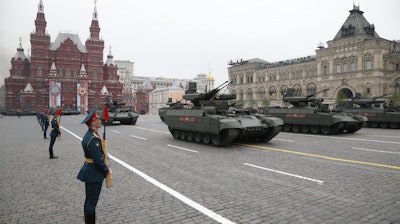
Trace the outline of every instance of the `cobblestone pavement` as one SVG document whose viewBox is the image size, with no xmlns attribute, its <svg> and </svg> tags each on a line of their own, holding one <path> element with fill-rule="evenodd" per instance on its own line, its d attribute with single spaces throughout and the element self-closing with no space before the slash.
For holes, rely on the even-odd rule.
<svg viewBox="0 0 400 224">
<path fill-rule="evenodd" d="M 107 127 L 109 151 L 115 159 L 111 161 L 115 186 L 109 189 L 103 187 L 97 209 L 97 223 L 310 223 L 400 223 L 400 139 L 397 130 L 364 129 L 353 135 L 327 137 L 282 133 L 269 143 L 249 145 L 238 144 L 225 148 L 218 148 L 174 140 L 157 116 L 140 116 L 136 126 L 116 125 Z M 2 177 L 0 187 L 0 223 L 83 223 L 84 184 L 75 178 L 83 162 L 83 155 L 79 139 L 86 131 L 85 126 L 80 124 L 82 116 L 63 116 L 61 122 L 63 138 L 55 143 L 54 152 L 60 158 L 53 160 L 48 159 L 49 139 L 44 139 L 41 129 L 34 116 L 11 117 L 7 116 L 0 118 L 0 144 Z M 172 189 L 179 195 L 187 196 L 187 202 L 165 189 Z"/>
</svg>

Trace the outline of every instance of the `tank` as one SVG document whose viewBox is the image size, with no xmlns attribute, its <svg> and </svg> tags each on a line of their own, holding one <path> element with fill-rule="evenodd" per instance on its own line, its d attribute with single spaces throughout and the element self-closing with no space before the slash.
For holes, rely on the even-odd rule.
<svg viewBox="0 0 400 224">
<path fill-rule="evenodd" d="M 368 118 L 367 126 L 374 128 L 391 128 L 396 129 L 400 128 L 400 110 L 394 107 L 392 102 L 386 103 L 386 101 L 378 98 L 381 98 L 391 94 L 390 93 L 375 97 L 371 98 L 362 98 L 360 93 L 356 93 L 355 97 L 351 100 L 346 108 L 342 109 L 344 112 L 351 113 L 356 115 L 365 116 Z"/>
<path fill-rule="evenodd" d="M 203 93 L 197 93 L 196 87 L 196 83 L 190 81 L 188 89 L 182 97 L 187 101 L 191 101 L 186 105 L 181 105 L 175 108 L 171 107 L 165 110 L 164 121 L 173 137 L 176 139 L 197 143 L 208 144 L 218 147 L 226 146 L 239 139 L 253 141 L 268 142 L 279 133 L 284 123 L 281 119 L 262 114 L 248 112 L 250 111 L 236 109 L 228 104 L 229 100 L 237 99 L 235 95 L 227 94 L 218 94 L 219 91 L 231 83 L 226 82 L 211 91 Z"/>
<path fill-rule="evenodd" d="M 108 123 L 111 124 L 117 121 L 121 123 L 119 124 L 130 125 L 135 125 L 139 116 L 139 113 L 135 111 L 130 107 L 125 106 L 125 103 L 119 103 L 115 100 L 110 97 L 109 96 L 103 104 L 107 104 L 108 108 L 109 115 L 109 119 Z M 100 110 L 95 111 L 101 116 L 101 119 L 103 119 L 103 112 L 104 111 Z"/>
<path fill-rule="evenodd" d="M 281 118 L 284 122 L 283 131 L 292 132 L 312 133 L 315 134 L 321 133 L 327 135 L 345 132 L 349 133 L 353 133 L 361 129 L 367 120 L 367 118 L 365 117 L 346 113 L 338 111 L 332 111 L 328 109 L 328 105 L 323 103 L 323 99 L 319 98 L 315 98 L 316 94 L 329 90 L 325 89 L 319 92 L 305 96 L 294 96 L 294 89 L 289 88 L 284 96 L 283 101 L 289 103 L 293 106 L 289 108 L 271 107 L 264 109 L 264 114 L 269 114 Z"/>
</svg>

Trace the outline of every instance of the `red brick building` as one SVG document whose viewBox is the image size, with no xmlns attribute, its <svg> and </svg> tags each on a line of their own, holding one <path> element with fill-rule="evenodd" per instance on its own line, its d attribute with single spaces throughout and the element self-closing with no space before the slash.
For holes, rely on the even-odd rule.
<svg viewBox="0 0 400 224">
<path fill-rule="evenodd" d="M 27 109 L 39 111 L 45 111 L 49 108 L 60 106 L 67 107 L 84 112 L 93 108 L 101 108 L 106 97 L 112 95 L 116 101 L 122 101 L 122 92 L 123 84 L 118 81 L 117 72 L 117 67 L 110 52 L 105 63 L 103 63 L 103 59 L 104 41 L 99 38 L 100 29 L 99 24 L 97 10 L 95 5 L 90 28 L 90 36 L 83 45 L 77 34 L 63 33 L 59 33 L 54 42 L 50 42 L 50 36 L 46 31 L 46 22 L 43 3 L 40 0 L 35 23 L 35 31 L 30 35 L 31 49 L 31 56 L 25 56 L 24 51 L 21 44 L 18 46 L 16 55 L 11 59 L 10 77 L 5 79 L 5 102 L 6 110 L 14 109 L 18 109 L 22 110 Z"/>
</svg>

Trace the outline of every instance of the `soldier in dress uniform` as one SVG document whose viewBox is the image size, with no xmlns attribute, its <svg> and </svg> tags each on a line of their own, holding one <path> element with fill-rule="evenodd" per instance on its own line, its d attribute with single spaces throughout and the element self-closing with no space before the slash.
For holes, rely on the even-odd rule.
<svg viewBox="0 0 400 224">
<path fill-rule="evenodd" d="M 49 115 L 47 115 L 43 114 L 42 117 L 43 130 L 44 134 L 44 139 L 48 139 L 47 136 L 47 131 L 49 124 Z"/>
<path fill-rule="evenodd" d="M 54 117 L 51 121 L 52 130 L 50 134 L 50 144 L 49 149 L 50 159 L 57 159 L 58 157 L 53 155 L 53 147 L 57 137 L 61 137 L 61 133 L 59 128 L 60 126 L 58 118 L 59 118 L 62 112 L 61 111 L 60 109 L 53 114 Z"/>
<path fill-rule="evenodd" d="M 110 170 L 107 166 L 104 161 L 105 157 L 102 146 L 102 139 L 98 133 L 98 129 L 102 128 L 102 122 L 99 117 L 93 109 L 86 117 L 82 122 L 82 124 L 85 123 L 89 128 L 82 140 L 82 145 L 84 153 L 85 161 L 84 165 L 79 172 L 77 178 L 85 183 L 86 198 L 84 204 L 84 211 L 85 223 L 95 223 L 95 213 L 96 207 L 100 194 L 103 182 L 105 177 L 110 174 Z"/>
</svg>

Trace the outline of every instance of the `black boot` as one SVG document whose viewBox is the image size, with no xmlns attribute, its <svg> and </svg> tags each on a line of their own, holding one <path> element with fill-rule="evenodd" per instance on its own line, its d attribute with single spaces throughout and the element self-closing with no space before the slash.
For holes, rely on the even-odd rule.
<svg viewBox="0 0 400 224">
<path fill-rule="evenodd" d="M 91 214 L 87 214 L 88 218 L 88 224 L 95 224 L 95 213 Z"/>
</svg>

